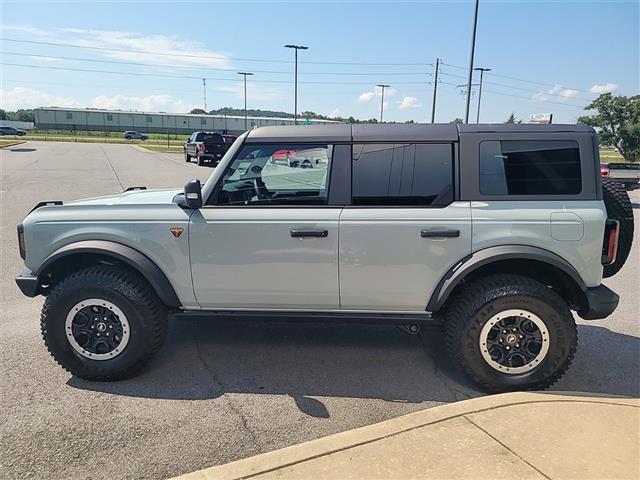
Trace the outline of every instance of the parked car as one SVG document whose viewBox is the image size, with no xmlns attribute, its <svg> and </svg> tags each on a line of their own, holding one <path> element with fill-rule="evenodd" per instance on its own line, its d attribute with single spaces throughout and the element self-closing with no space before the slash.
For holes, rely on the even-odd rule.
<svg viewBox="0 0 640 480">
<path fill-rule="evenodd" d="M 136 131 L 126 131 L 123 133 L 123 137 L 128 140 L 131 140 L 136 139 L 144 141 L 148 140 L 149 136 Z"/>
<path fill-rule="evenodd" d="M 20 136 L 24 136 L 27 132 L 24 130 L 18 129 L 14 127 L 6 126 L 0 126 L 0 136 L 11 135 Z"/>
<path fill-rule="evenodd" d="M 134 376 L 159 351 L 167 333 L 168 317 L 208 319 L 235 317 L 383 323 L 443 327 L 448 353 L 476 384 L 489 391 L 547 388 L 567 371 L 577 349 L 577 331 L 572 311 L 585 320 L 604 319 L 617 308 L 618 295 L 601 282 L 622 269 L 631 248 L 634 224 L 629 198 L 619 184 L 599 177 L 597 135 L 590 127 L 574 125 L 339 125 L 323 126 L 265 127 L 243 133 L 202 187 L 198 180 L 188 181 L 183 190 L 130 190 L 119 195 L 68 202 L 44 202 L 35 206 L 18 227 L 18 245 L 26 270 L 15 279 L 25 296 L 46 295 L 40 323 L 45 344 L 56 361 L 75 376 L 98 382 Z M 272 163 L 273 155 L 281 151 L 324 158 L 315 169 Z"/>
<path fill-rule="evenodd" d="M 635 189 L 640 187 L 640 164 L 624 163 L 609 163 L 607 164 L 601 164 L 600 171 L 602 176 L 616 181 L 624 185 L 626 189 Z"/>
<path fill-rule="evenodd" d="M 229 146 L 225 141 L 224 137 L 220 133 L 212 132 L 194 132 L 184 144 L 184 154 L 186 162 L 190 162 L 192 158 L 196 159 L 198 165 L 202 166 L 206 163 L 211 165 L 216 166 L 227 150 Z"/>
</svg>

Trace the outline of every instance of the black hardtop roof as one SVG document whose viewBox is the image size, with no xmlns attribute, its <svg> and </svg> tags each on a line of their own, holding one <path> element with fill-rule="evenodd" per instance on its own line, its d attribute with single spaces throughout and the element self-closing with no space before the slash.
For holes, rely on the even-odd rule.
<svg viewBox="0 0 640 480">
<path fill-rule="evenodd" d="M 559 132 L 594 133 L 593 129 L 589 126 L 554 124 L 549 125 L 535 124 L 468 124 L 464 125 L 452 124 L 336 124 L 332 125 L 308 125 L 261 127 L 250 131 L 246 139 L 247 143 L 270 142 L 305 143 L 314 142 L 458 142 L 460 134 L 485 133 L 546 133 Z"/>
</svg>

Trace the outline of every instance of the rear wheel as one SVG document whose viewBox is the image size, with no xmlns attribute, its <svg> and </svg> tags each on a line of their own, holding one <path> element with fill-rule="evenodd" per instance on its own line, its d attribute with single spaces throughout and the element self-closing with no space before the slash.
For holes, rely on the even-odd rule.
<svg viewBox="0 0 640 480">
<path fill-rule="evenodd" d="M 535 390 L 547 388 L 559 379 L 569 367 L 577 348 L 577 332 L 575 322 L 568 307 L 557 294 L 542 284 L 529 278 L 516 275 L 494 275 L 470 283 L 452 299 L 446 312 L 445 327 L 449 354 L 478 385 L 489 391 Z"/>
<path fill-rule="evenodd" d="M 132 138 L 132 137 L 128 135 L 126 136 L 125 137 L 126 140 L 131 140 Z"/>
<path fill-rule="evenodd" d="M 620 221 L 620 228 L 618 240 L 618 247 L 616 259 L 613 264 L 604 266 L 603 275 L 606 278 L 613 276 L 623 267 L 629 255 L 632 246 L 634 234 L 634 220 L 633 211 L 629 197 L 623 185 L 609 178 L 602 178 L 602 184 L 603 198 L 606 208 L 608 218 Z"/>
<path fill-rule="evenodd" d="M 201 156 L 196 155 L 197 165 L 200 166 L 204 166 L 204 161 Z"/>
<path fill-rule="evenodd" d="M 191 161 L 191 157 L 185 150 L 184 154 L 185 158 L 185 162 L 190 163 Z"/>
<path fill-rule="evenodd" d="M 105 381 L 124 379 L 135 375 L 153 358 L 160 348 L 166 335 L 167 327 L 167 310 L 143 277 L 135 272 L 122 267 L 102 265 L 85 269 L 72 274 L 54 287 L 44 303 L 41 318 L 42 336 L 50 353 L 61 366 L 75 376 L 89 380 Z"/>
</svg>

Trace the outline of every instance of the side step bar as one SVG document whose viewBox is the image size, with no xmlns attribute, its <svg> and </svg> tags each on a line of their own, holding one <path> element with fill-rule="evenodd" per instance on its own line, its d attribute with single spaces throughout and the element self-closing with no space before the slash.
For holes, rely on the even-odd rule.
<svg viewBox="0 0 640 480">
<path fill-rule="evenodd" d="M 374 324 L 384 324 L 397 325 L 416 324 L 425 328 L 434 327 L 438 328 L 442 326 L 442 320 L 438 317 L 434 318 L 428 313 L 383 313 L 356 311 L 337 312 L 339 311 L 319 312 L 281 310 L 231 310 L 175 310 L 169 314 L 169 320 L 186 320 L 191 319 L 216 320 L 230 320 L 234 319 L 262 321 L 291 322 L 319 322 Z"/>
</svg>

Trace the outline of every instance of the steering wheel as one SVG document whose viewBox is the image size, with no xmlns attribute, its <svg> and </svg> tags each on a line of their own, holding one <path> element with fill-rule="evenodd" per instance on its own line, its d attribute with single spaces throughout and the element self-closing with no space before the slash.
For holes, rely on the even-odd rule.
<svg viewBox="0 0 640 480">
<path fill-rule="evenodd" d="M 264 200 L 269 198 L 268 195 L 268 190 L 267 190 L 265 185 L 260 180 L 259 184 L 258 179 L 259 178 L 255 177 L 252 179 L 253 183 L 253 188 L 257 198 L 260 200 Z M 263 184 L 261 186 L 260 183 L 261 183 Z"/>
</svg>

